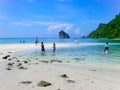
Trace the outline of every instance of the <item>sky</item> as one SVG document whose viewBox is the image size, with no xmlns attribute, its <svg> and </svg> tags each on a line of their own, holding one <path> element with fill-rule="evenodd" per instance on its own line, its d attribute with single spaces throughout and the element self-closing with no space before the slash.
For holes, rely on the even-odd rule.
<svg viewBox="0 0 120 90">
<path fill-rule="evenodd" d="M 50 38 L 48 37 L 54 38 L 58 38 L 58 33 L 60 30 L 64 30 L 66 32 L 72 37 L 78 37 L 78 38 L 84 35 L 86 36 L 92 31 L 96 29 L 100 23 L 107 23 L 111 20 L 118 14 L 120 13 L 120 0 L 0 0 L 0 38 L 17 37 L 34 37 L 36 36 L 41 37 L 45 37 Z"/>
</svg>

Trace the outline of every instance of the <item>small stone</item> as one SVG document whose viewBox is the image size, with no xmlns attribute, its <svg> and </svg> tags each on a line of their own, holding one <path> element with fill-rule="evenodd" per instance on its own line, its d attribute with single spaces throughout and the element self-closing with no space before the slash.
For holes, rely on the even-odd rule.
<svg viewBox="0 0 120 90">
<path fill-rule="evenodd" d="M 2 56 L 3 54 L 4 53 L 0 53 Z"/>
<path fill-rule="evenodd" d="M 41 81 L 36 85 L 40 87 L 44 87 L 52 85 L 51 83 L 45 81 Z"/>
<path fill-rule="evenodd" d="M 89 71 L 97 71 L 93 69 L 92 69 Z"/>
<path fill-rule="evenodd" d="M 38 65 L 40 63 L 35 63 Z"/>
<path fill-rule="evenodd" d="M 91 81 L 91 83 L 94 83 L 94 81 Z"/>
<path fill-rule="evenodd" d="M 39 62 L 47 63 L 50 61 L 43 61 L 45 60 Z"/>
<path fill-rule="evenodd" d="M 12 70 L 12 68 L 11 67 L 7 67 L 7 70 Z"/>
<path fill-rule="evenodd" d="M 8 61 L 9 59 L 9 61 L 13 59 L 9 58 Z"/>
<path fill-rule="evenodd" d="M 22 65 L 22 63 L 20 63 L 17 65 L 18 67 Z"/>
<path fill-rule="evenodd" d="M 24 63 L 28 63 L 28 61 L 24 61 Z"/>
<path fill-rule="evenodd" d="M 67 80 L 68 83 L 75 83 L 75 81 L 71 80 Z"/>
<path fill-rule="evenodd" d="M 17 60 L 17 62 L 20 62 L 20 60 Z"/>
<path fill-rule="evenodd" d="M 14 64 L 12 63 L 8 63 L 9 66 L 12 66 Z"/>
<path fill-rule="evenodd" d="M 49 62 L 54 63 L 52 62 L 57 62 L 62 63 L 62 61 L 58 60 L 52 60 Z"/>
<path fill-rule="evenodd" d="M 28 69 L 22 66 L 18 68 L 21 69 Z"/>
<path fill-rule="evenodd" d="M 61 77 L 66 78 L 67 78 L 69 77 L 65 74 L 64 74 L 62 75 L 61 76 Z"/>
<path fill-rule="evenodd" d="M 23 81 L 19 83 L 26 84 L 31 84 L 33 82 L 31 81 Z"/>
<path fill-rule="evenodd" d="M 2 57 L 2 59 L 6 59 L 11 56 L 9 55 L 5 55 L 7 56 Z"/>
</svg>

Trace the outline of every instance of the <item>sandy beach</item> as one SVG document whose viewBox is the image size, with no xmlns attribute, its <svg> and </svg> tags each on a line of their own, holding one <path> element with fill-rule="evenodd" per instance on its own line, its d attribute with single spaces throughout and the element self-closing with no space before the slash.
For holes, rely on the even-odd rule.
<svg viewBox="0 0 120 90">
<path fill-rule="evenodd" d="M 21 51 L 35 49 L 39 49 L 40 51 L 40 46 L 36 46 L 33 44 L 11 44 L 2 45 L 1 43 L 0 48 L 0 90 L 120 90 L 120 68 L 100 67 L 92 65 L 88 65 L 80 63 L 76 63 L 76 64 L 56 60 L 52 61 L 40 61 L 40 58 L 32 60 L 34 59 L 31 58 L 23 58 L 25 57 L 17 54 L 16 53 L 16 52 Z M 45 87 L 40 86 L 37 84 L 41 81 L 45 81 L 50 83 L 52 85 L 49 85 Z M 64 45 L 58 45 L 58 47 L 62 47 Z M 52 47 L 48 45 L 47 48 Z M 70 45 L 66 45 L 67 48 Z M 6 56 L 8 57 L 4 58 L 2 58 Z"/>
</svg>

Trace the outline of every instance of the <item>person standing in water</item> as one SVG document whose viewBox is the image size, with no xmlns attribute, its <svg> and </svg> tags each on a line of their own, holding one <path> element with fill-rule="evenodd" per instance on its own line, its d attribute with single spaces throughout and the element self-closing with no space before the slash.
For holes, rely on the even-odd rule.
<svg viewBox="0 0 120 90">
<path fill-rule="evenodd" d="M 37 45 L 39 41 L 37 36 L 35 39 L 35 44 L 37 47 Z"/>
<path fill-rule="evenodd" d="M 105 54 L 108 54 L 109 49 L 109 45 L 107 41 L 105 44 L 104 51 Z"/>
<path fill-rule="evenodd" d="M 42 53 L 45 53 L 45 48 L 43 42 L 41 42 L 41 49 Z"/>
<path fill-rule="evenodd" d="M 54 54 L 56 50 L 56 46 L 54 42 L 53 44 L 53 50 Z"/>
</svg>

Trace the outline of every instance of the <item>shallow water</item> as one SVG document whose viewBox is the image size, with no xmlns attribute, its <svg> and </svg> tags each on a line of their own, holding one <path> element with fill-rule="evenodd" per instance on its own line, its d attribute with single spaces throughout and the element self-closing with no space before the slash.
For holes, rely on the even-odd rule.
<svg viewBox="0 0 120 90">
<path fill-rule="evenodd" d="M 78 40 L 80 41 L 80 43 L 76 45 L 74 42 L 76 39 L 45 39 L 40 39 L 40 41 L 44 41 L 46 47 L 46 51 L 45 54 L 41 54 L 41 49 L 32 50 L 19 52 L 19 54 L 25 55 L 24 56 L 25 58 L 29 58 L 33 60 L 48 60 L 46 61 L 53 60 L 61 60 L 67 62 L 78 63 L 94 65 L 105 66 L 120 67 L 120 40 L 115 40 L 101 39 L 77 39 Z M 16 40 L 17 41 L 19 41 L 22 39 L 6 39 L 6 42 L 4 38 L 4 43 L 0 38 L 0 43 L 5 44 L 16 44 Z M 110 49 L 108 55 L 104 54 L 104 46 L 105 42 L 109 42 L 109 45 Z M 34 43 L 34 38 L 26 38 L 22 40 L 26 40 L 26 44 L 33 43 Z M 53 53 L 52 50 L 52 43 L 55 42 L 56 44 L 56 49 L 57 47 L 56 53 Z M 17 42 L 18 43 L 20 42 Z"/>
</svg>

